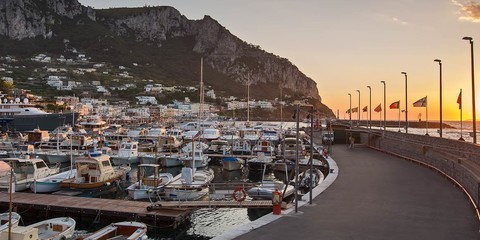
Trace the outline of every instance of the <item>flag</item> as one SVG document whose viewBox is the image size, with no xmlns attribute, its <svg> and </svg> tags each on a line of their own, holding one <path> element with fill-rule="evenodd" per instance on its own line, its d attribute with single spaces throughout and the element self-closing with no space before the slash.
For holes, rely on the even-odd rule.
<svg viewBox="0 0 480 240">
<path fill-rule="evenodd" d="M 373 110 L 376 112 L 381 112 L 382 110 L 381 104 L 380 104 Z"/>
<path fill-rule="evenodd" d="M 351 109 L 349 109 L 345 112 L 347 113 L 350 113 Z"/>
<path fill-rule="evenodd" d="M 358 107 L 356 107 L 352 109 L 352 111 L 353 113 L 358 112 Z"/>
<path fill-rule="evenodd" d="M 462 109 L 462 92 L 461 90 L 458 96 L 457 101 L 457 102 L 459 105 L 459 109 Z"/>
<path fill-rule="evenodd" d="M 397 102 L 393 102 L 391 105 L 390 103 L 390 109 L 399 109 L 400 107 L 400 101 L 395 101 Z"/>
<path fill-rule="evenodd" d="M 426 107 L 427 105 L 427 96 L 426 96 L 422 98 L 413 103 L 413 106 L 416 107 Z"/>
<path fill-rule="evenodd" d="M 367 112 L 368 108 L 366 105 L 362 110 L 363 112 Z"/>
</svg>

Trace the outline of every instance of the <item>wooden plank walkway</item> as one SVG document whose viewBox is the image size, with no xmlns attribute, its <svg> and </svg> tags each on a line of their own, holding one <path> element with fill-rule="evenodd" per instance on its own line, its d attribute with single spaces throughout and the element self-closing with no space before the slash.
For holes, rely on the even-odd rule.
<svg viewBox="0 0 480 240">
<path fill-rule="evenodd" d="M 165 201 L 157 202 L 153 209 L 170 208 L 176 207 L 181 208 L 240 208 L 271 208 L 272 204 L 271 200 L 248 200 L 243 202 L 231 201 Z"/>
<path fill-rule="evenodd" d="M 17 192 L 12 195 L 13 206 L 23 209 L 32 209 L 56 212 L 62 212 L 68 214 L 84 214 L 96 216 L 100 215 L 114 217 L 121 217 L 127 220 L 153 220 L 155 223 L 160 222 L 176 226 L 182 223 L 189 218 L 191 210 L 179 208 L 163 208 L 152 211 L 147 211 L 147 207 L 152 204 L 149 202 L 133 201 L 113 199 L 90 198 L 69 196 L 46 194 L 40 194 Z M 8 207 L 9 201 L 9 194 L 6 192 L 0 192 L 0 206 L 4 207 Z"/>
</svg>

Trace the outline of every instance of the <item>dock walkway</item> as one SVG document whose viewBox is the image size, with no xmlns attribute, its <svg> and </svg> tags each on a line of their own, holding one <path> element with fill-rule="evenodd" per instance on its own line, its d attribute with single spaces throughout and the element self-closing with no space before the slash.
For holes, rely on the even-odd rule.
<svg viewBox="0 0 480 240">
<path fill-rule="evenodd" d="M 42 211 L 47 213 L 51 212 L 68 216 L 78 216 L 82 215 L 99 216 L 110 218 L 114 217 L 132 221 L 144 221 L 150 224 L 158 226 L 176 226 L 182 223 L 189 218 L 190 210 L 179 208 L 164 208 L 149 212 L 146 208 L 152 204 L 150 202 L 132 201 L 127 201 L 119 199 L 111 199 L 89 198 L 48 194 L 38 194 L 30 193 L 16 192 L 12 194 L 14 207 L 25 210 L 25 209 Z M 6 192 L 0 192 L 0 207 L 4 208 L 8 208 L 9 200 L 9 194 Z"/>
<path fill-rule="evenodd" d="M 307 204 L 300 208 L 298 213 L 290 213 L 269 224 L 238 237 L 236 239 L 380 239 L 429 239 L 442 240 L 459 239 L 466 240 L 480 239 L 479 225 L 474 208 L 464 193 L 451 182 L 441 175 L 429 169 L 394 156 L 365 147 L 348 148 L 344 145 L 334 145 L 332 158 L 337 162 L 339 169 L 338 176 L 335 182 L 321 194 L 313 200 L 313 205 Z"/>
</svg>

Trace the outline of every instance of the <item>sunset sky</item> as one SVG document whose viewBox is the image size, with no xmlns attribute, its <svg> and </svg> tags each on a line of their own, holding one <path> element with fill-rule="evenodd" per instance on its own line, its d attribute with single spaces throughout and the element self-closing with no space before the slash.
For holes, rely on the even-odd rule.
<svg viewBox="0 0 480 240">
<path fill-rule="evenodd" d="M 387 106 L 400 99 L 401 110 L 405 108 L 405 79 L 401 72 L 408 72 L 408 102 L 409 120 L 417 120 L 420 112 L 425 119 L 425 108 L 413 107 L 413 102 L 428 95 L 428 120 L 439 119 L 439 64 L 433 59 L 441 59 L 443 66 L 443 120 L 459 120 L 460 114 L 456 101 L 461 88 L 463 89 L 463 120 L 472 118 L 472 92 L 469 42 L 461 39 L 465 36 L 473 37 L 475 54 L 480 54 L 480 1 L 460 0 L 398 0 L 394 1 L 376 0 L 355 1 L 351 0 L 299 0 L 295 1 L 277 0 L 239 0 L 235 1 L 215 0 L 176 0 L 172 1 L 150 0 L 79 0 L 82 4 L 96 8 L 156 6 L 173 6 L 189 19 L 201 19 L 205 15 L 209 15 L 238 37 L 267 51 L 288 59 L 309 77 L 316 81 L 323 102 L 342 118 L 348 116 L 345 112 L 349 107 L 349 98 L 348 93 L 352 93 L 352 107 L 358 106 L 358 97 L 357 88 L 361 93 L 361 108 L 368 105 L 369 97 L 367 85 L 372 86 L 372 108 L 383 102 L 383 86 L 379 81 L 386 80 L 387 90 Z M 387 109 L 387 120 L 398 120 L 398 110 Z M 475 67 L 476 78 L 480 79 L 480 68 Z M 372 112 L 372 119 L 379 119 L 379 113 Z M 480 97 L 477 93 L 475 105 L 480 106 Z M 476 67 L 480 62 L 480 56 L 475 58 Z M 476 81 L 476 89 L 480 88 L 480 82 Z M 363 113 L 362 120 L 367 116 Z"/>
</svg>

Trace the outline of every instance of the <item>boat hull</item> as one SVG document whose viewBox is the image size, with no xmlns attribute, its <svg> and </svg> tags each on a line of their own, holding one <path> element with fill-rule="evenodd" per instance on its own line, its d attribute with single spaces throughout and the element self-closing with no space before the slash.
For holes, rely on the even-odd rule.
<svg viewBox="0 0 480 240">
<path fill-rule="evenodd" d="M 25 115 L 21 116 L 5 117 L 0 118 L 0 126 L 3 131 L 11 130 L 20 131 L 30 131 L 39 128 L 39 129 L 51 131 L 60 126 L 67 124 L 72 125 L 77 119 L 79 115 L 78 113 L 53 113 L 51 114 Z"/>
</svg>

